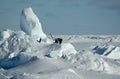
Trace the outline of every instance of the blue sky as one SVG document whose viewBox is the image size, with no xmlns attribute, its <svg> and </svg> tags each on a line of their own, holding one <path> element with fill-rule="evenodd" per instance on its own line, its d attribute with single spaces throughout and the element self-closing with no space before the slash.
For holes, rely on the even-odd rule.
<svg viewBox="0 0 120 79">
<path fill-rule="evenodd" d="M 43 31 L 48 34 L 50 33 L 57 34 L 79 34 L 84 35 L 95 34 L 109 34 L 116 35 L 120 34 L 120 30 L 119 32 L 120 26 L 120 0 L 0 0 L 0 31 L 1 31 L 6 28 L 8 28 L 14 30 L 20 30 L 19 24 L 21 12 L 22 9 L 28 7 L 32 7 L 34 12 L 35 12 L 38 17 L 39 18 L 42 25 Z"/>
</svg>

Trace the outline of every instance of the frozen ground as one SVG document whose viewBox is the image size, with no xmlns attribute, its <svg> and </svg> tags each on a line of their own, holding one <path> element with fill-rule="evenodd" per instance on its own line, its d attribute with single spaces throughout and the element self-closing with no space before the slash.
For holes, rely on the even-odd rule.
<svg viewBox="0 0 120 79">
<path fill-rule="evenodd" d="M 21 31 L 17 32 L 9 30 L 7 30 L 2 32 L 1 31 L 0 51 L 0 68 L 1 66 L 0 73 L 0 79 L 119 79 L 120 77 L 120 46 L 120 36 L 118 35 L 113 35 L 115 36 L 108 35 L 104 36 L 104 35 L 99 36 L 91 35 L 82 35 L 84 36 L 76 35 L 58 35 L 53 37 L 59 37 L 63 38 L 63 43 L 60 45 L 53 42 L 49 43 L 45 43 L 44 41 L 40 43 L 37 42 L 34 38 L 27 35 L 23 32 Z M 2 36 L 3 32 L 7 32 L 6 33 L 3 38 L 3 36 Z"/>
</svg>

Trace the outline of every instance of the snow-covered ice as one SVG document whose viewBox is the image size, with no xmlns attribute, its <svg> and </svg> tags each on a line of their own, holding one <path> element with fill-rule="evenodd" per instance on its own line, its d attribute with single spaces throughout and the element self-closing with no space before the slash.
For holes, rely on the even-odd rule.
<svg viewBox="0 0 120 79">
<path fill-rule="evenodd" d="M 21 31 L 15 31 L 9 30 L 11 35 L 7 38 L 0 41 L 0 68 L 1 66 L 0 74 L 0 78 L 5 79 L 34 79 L 54 79 L 52 78 L 59 79 L 68 79 L 66 78 L 75 79 L 100 79 L 104 78 L 109 79 L 119 79 L 120 75 L 120 59 L 118 54 L 120 53 L 119 46 L 120 42 L 116 41 L 113 40 L 112 42 L 106 41 L 108 36 L 106 36 L 102 37 L 104 38 L 103 40 L 99 39 L 93 39 L 92 36 L 81 36 L 75 35 L 77 36 L 68 35 L 70 36 L 65 35 L 61 36 L 54 36 L 57 37 L 62 37 L 64 40 L 62 44 L 61 45 L 53 42 L 52 44 L 43 42 L 39 43 L 32 37 L 28 35 Z M 108 53 L 109 51 L 109 55 L 105 55 L 105 53 Z M 114 39 L 111 35 L 110 38 Z M 120 36 L 116 36 L 117 39 Z M 104 52 L 103 49 L 106 48 Z M 98 37 L 100 36 L 96 36 L 96 38 Z M 114 50 L 112 49 L 115 48 Z"/>
<path fill-rule="evenodd" d="M 10 37 L 11 33 L 9 29 L 6 29 L 0 33 L 0 40 L 3 40 L 4 38 L 4 40 Z"/>
<path fill-rule="evenodd" d="M 63 38 L 63 40 L 62 44 L 56 43 L 51 39 L 46 37 L 48 36 L 43 32 L 40 22 L 39 21 L 39 20 L 32 10 L 31 8 L 26 8 L 24 9 L 23 9 L 21 17 L 20 26 L 22 30 L 20 31 L 15 31 L 7 29 L 0 32 L 0 79 L 119 79 L 120 77 L 120 35 L 113 35 L 115 36 L 109 35 L 80 35 L 57 35 L 53 37 L 58 38 Z M 49 43 L 45 41 L 39 42 L 37 41 L 36 37 L 41 38 L 48 41 L 49 39 Z"/>
<path fill-rule="evenodd" d="M 56 58 L 62 58 L 60 57 L 65 58 L 69 60 L 70 59 L 72 55 L 77 54 L 77 52 L 72 44 L 68 43 L 62 44 L 62 45 L 54 43 L 54 44 L 51 45 L 51 51 L 49 55 L 50 55 L 50 57 L 54 58 L 58 59 Z"/>
<path fill-rule="evenodd" d="M 105 56 L 109 58 L 116 59 L 120 59 L 120 52 L 119 54 L 120 50 L 120 47 L 118 46 L 111 45 L 105 44 L 106 45 L 101 45 L 97 46 L 92 50 L 96 51 L 94 52 L 100 55 Z"/>
<path fill-rule="evenodd" d="M 33 11 L 31 7 L 27 8 L 26 8 L 22 10 L 20 22 L 20 26 L 23 31 L 27 34 L 33 36 L 34 35 L 39 37 L 40 38 L 45 39 L 46 38 L 46 34 L 43 32 L 41 24 L 38 18 Z"/>
</svg>

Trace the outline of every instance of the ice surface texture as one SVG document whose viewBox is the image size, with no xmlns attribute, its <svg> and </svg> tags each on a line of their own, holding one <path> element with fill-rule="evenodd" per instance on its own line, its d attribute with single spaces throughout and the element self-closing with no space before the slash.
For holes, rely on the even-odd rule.
<svg viewBox="0 0 120 79">
<path fill-rule="evenodd" d="M 38 36 L 43 39 L 47 37 L 46 36 L 42 29 L 41 23 L 40 22 L 38 18 L 33 11 L 32 8 L 28 7 L 30 8 L 26 8 L 22 10 L 20 22 L 20 26 L 23 31 L 27 34 L 33 36 L 34 35 Z"/>
</svg>

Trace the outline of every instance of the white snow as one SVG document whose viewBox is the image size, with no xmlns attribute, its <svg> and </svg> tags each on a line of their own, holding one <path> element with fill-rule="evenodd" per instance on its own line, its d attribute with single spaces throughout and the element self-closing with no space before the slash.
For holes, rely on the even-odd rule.
<svg viewBox="0 0 120 79">
<path fill-rule="evenodd" d="M 20 26 L 23 31 L 27 34 L 33 36 L 38 36 L 38 38 L 46 39 L 44 38 L 46 38 L 46 34 L 43 32 L 41 24 L 38 18 L 33 11 L 31 7 L 27 8 L 26 8 L 22 10 L 20 22 Z"/>
<path fill-rule="evenodd" d="M 97 46 L 92 50 L 96 51 L 94 52 L 103 56 L 105 56 L 109 58 L 116 59 L 120 59 L 120 47 L 119 46 L 115 46 L 107 44 L 103 45 L 99 45 Z"/>
<path fill-rule="evenodd" d="M 0 40 L 4 40 L 10 37 L 11 33 L 9 29 L 6 29 L 0 33 Z"/>
<path fill-rule="evenodd" d="M 20 23 L 22 31 L 13 31 L 8 29 L 1 32 L 0 33 L 0 79 L 119 79 L 120 77 L 120 40 L 119 42 L 120 36 L 118 35 L 113 35 L 115 36 L 109 35 L 103 35 L 99 36 L 93 35 L 81 35 L 83 36 L 77 35 L 63 35 L 59 36 L 59 35 L 53 37 L 59 37 L 63 38 L 63 43 L 61 44 L 56 43 L 52 40 L 47 38 L 47 36 L 43 33 L 41 25 L 37 17 L 33 12 L 31 8 L 25 8 L 22 12 L 21 19 L 21 23 Z M 36 37 L 41 38 L 47 41 L 49 40 L 51 42 L 37 42 Z"/>
<path fill-rule="evenodd" d="M 111 53 L 107 56 L 110 58 L 116 59 L 120 59 L 120 47 L 115 47 L 113 51 L 111 51 Z"/>
<path fill-rule="evenodd" d="M 53 42 L 52 44 L 48 43 L 39 43 L 32 37 L 28 35 L 21 31 L 15 31 L 9 30 L 10 32 L 10 36 L 6 39 L 2 39 L 0 42 L 0 67 L 5 69 L 1 70 L 0 77 L 0 78 L 7 79 L 11 78 L 16 79 L 54 79 L 52 78 L 59 79 L 68 79 L 66 78 L 73 79 L 100 79 L 104 78 L 107 79 L 111 79 L 116 78 L 114 79 L 119 79 L 120 75 L 119 76 L 120 70 L 120 62 L 119 58 L 115 57 L 118 55 L 119 51 L 119 47 L 118 42 L 120 45 L 120 42 L 116 41 L 110 42 L 108 43 L 109 39 L 108 41 L 99 39 L 92 39 L 91 40 L 92 36 L 82 36 L 56 36 L 54 37 L 61 37 L 65 40 L 64 41 L 61 45 Z M 101 52 L 103 53 L 101 54 L 96 54 L 98 50 L 99 47 L 100 51 L 106 48 L 106 50 Z M 93 48 L 97 48 L 95 49 L 93 51 Z M 109 53 L 110 54 L 106 55 L 105 54 Z M 105 36 L 103 37 L 107 39 Z M 113 60 L 116 58 L 117 60 Z M 112 37 L 113 36 L 109 37 L 112 38 Z M 96 38 L 98 37 L 97 35 Z"/>
<path fill-rule="evenodd" d="M 52 49 L 49 55 L 50 55 L 50 57 L 54 58 L 58 59 L 56 58 L 61 58 L 61 57 L 69 60 L 73 54 L 74 55 L 78 53 L 77 52 L 72 44 L 68 43 L 67 43 L 60 45 L 55 43 L 51 46 L 52 48 L 50 49 Z"/>
</svg>

